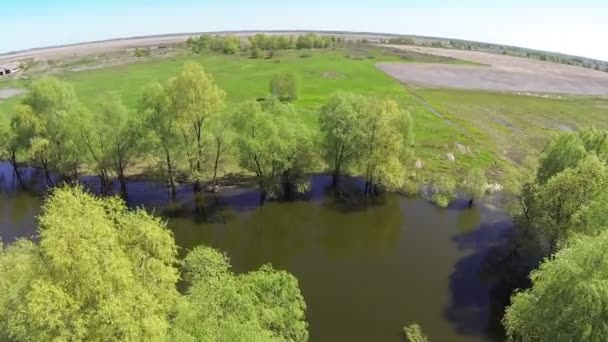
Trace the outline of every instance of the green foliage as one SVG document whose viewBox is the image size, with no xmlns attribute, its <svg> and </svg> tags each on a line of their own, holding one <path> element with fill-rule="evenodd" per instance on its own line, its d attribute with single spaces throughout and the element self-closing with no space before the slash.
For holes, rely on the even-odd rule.
<svg viewBox="0 0 608 342">
<path fill-rule="evenodd" d="M 278 73 L 273 76 L 270 82 L 270 91 L 272 95 L 283 101 L 294 101 L 298 99 L 299 93 L 300 83 L 300 79 L 298 75 L 294 72 L 281 72 L 283 73 Z"/>
<path fill-rule="evenodd" d="M 296 46 L 297 49 L 327 48 L 332 46 L 333 42 L 331 37 L 325 36 L 320 36 L 313 33 L 309 33 L 305 35 L 301 35 L 297 37 Z"/>
<path fill-rule="evenodd" d="M 472 168 L 461 182 L 460 189 L 463 195 L 464 195 L 472 200 L 474 199 L 478 199 L 484 196 L 485 192 L 485 188 L 487 184 L 487 180 L 485 174 L 483 170 L 479 168 Z"/>
<path fill-rule="evenodd" d="M 240 38 L 235 36 L 206 35 L 202 35 L 199 37 L 190 37 L 187 41 L 187 45 L 196 53 L 206 53 L 210 52 L 228 54 L 236 54 L 241 48 L 241 43 Z"/>
<path fill-rule="evenodd" d="M 297 280 L 286 272 L 274 270 L 270 265 L 263 266 L 260 270 L 241 275 L 232 274 L 227 257 L 214 249 L 203 247 L 198 247 L 189 253 L 184 262 L 184 277 L 191 285 L 184 299 L 180 304 L 174 322 L 173 339 L 182 340 L 263 341 L 275 340 L 292 341 L 306 341 L 308 337 L 307 325 L 304 319 L 305 303 L 298 288 Z"/>
<path fill-rule="evenodd" d="M 136 48 L 133 53 L 134 57 L 146 57 L 150 55 L 151 53 L 150 48 Z"/>
<path fill-rule="evenodd" d="M 446 175 L 442 175 L 432 182 L 430 192 L 431 190 L 431 201 L 437 205 L 438 207 L 445 208 L 454 200 L 456 196 L 455 192 L 456 188 L 456 183 L 454 179 Z"/>
<path fill-rule="evenodd" d="M 542 153 L 536 179 L 530 181 L 524 186 L 521 198 L 522 212 L 518 219 L 537 233 L 540 240 L 548 245 L 549 253 L 553 253 L 564 245 L 574 234 L 596 234 L 604 221 L 598 213 L 600 207 L 605 201 L 602 189 L 608 184 L 608 169 L 606 165 L 608 146 L 605 132 L 591 128 L 574 133 L 564 133 L 557 137 L 546 146 Z"/>
<path fill-rule="evenodd" d="M 395 101 L 386 99 L 382 100 L 374 99 L 368 99 L 363 108 L 360 122 L 361 126 L 360 131 L 364 133 L 361 137 L 361 151 L 359 163 L 359 172 L 364 175 L 369 186 L 369 193 L 378 188 L 389 190 L 396 190 L 402 185 L 405 178 L 405 164 L 411 152 L 410 148 L 413 141 L 412 121 L 409 113 L 402 111 Z"/>
<path fill-rule="evenodd" d="M 52 77 L 44 77 L 32 82 L 30 92 L 22 101 L 22 106 L 18 108 L 18 133 L 24 139 L 29 139 L 27 146 L 29 157 L 33 159 L 34 164 L 44 168 L 46 172 L 55 171 L 65 178 L 76 178 L 81 161 L 78 139 L 78 122 L 85 114 L 86 110 L 78 101 L 72 86 Z"/>
<path fill-rule="evenodd" d="M 287 182 L 293 184 L 293 177 L 306 173 L 310 168 L 312 162 L 313 135 L 304 125 L 300 116 L 290 104 L 281 103 L 278 99 L 272 97 L 262 103 L 251 101 L 242 104 L 235 112 L 233 118 L 233 124 L 235 128 L 239 164 L 242 168 L 255 174 L 263 196 L 277 192 L 276 186 L 280 177 L 288 177 Z"/>
<path fill-rule="evenodd" d="M 205 162 L 205 125 L 209 119 L 221 112 L 224 108 L 225 92 L 218 87 L 211 75 L 207 74 L 201 66 L 196 63 L 190 62 L 185 64 L 183 69 L 176 78 L 172 79 L 168 87 L 169 98 L 171 102 L 171 110 L 176 116 L 176 124 L 184 142 L 184 147 L 190 170 L 190 176 L 196 183 L 202 179 Z"/>
<path fill-rule="evenodd" d="M 428 342 L 429 340 L 422 332 L 422 331 L 419 325 L 414 323 L 404 327 L 404 333 L 406 337 L 406 341 L 409 342 Z"/>
<path fill-rule="evenodd" d="M 540 233 L 545 240 L 549 242 L 550 248 L 554 251 L 556 247 L 563 246 L 568 239 L 575 233 L 591 233 L 597 226 L 588 220 L 597 215 L 591 214 L 597 210 L 596 199 L 605 204 L 601 198 L 608 183 L 608 167 L 593 154 L 580 161 L 575 167 L 568 168 L 552 177 L 544 183 L 537 184 L 530 188 L 530 194 L 527 203 L 531 226 Z M 587 225 L 573 225 L 573 219 L 582 219 Z M 579 212 L 586 209 L 585 214 Z"/>
<path fill-rule="evenodd" d="M 55 189 L 45 203 L 39 222 L 39 245 L 25 239 L 5 247 L 0 254 L 0 329 L 3 339 L 26 340 L 157 340 L 168 332 L 169 326 L 168 316 L 178 295 L 176 287 L 179 272 L 172 266 L 176 261 L 176 247 L 171 234 L 160 220 L 140 211 L 129 212 L 121 201 L 114 199 L 103 200 L 94 198 L 79 189 Z"/>
<path fill-rule="evenodd" d="M 533 285 L 531 289 L 519 292 L 512 297 L 512 304 L 507 309 L 503 321 L 510 340 L 521 341 L 603 341 L 608 337 L 608 328 L 605 323 L 606 307 L 608 307 L 608 287 L 605 282 L 608 277 L 608 231 L 604 230 L 599 236 L 576 238 L 572 244 L 556 253 L 554 257 L 546 259 L 537 270 L 530 275 Z"/>
<path fill-rule="evenodd" d="M 263 53 L 261 49 L 259 48 L 253 48 L 251 51 L 251 55 L 250 53 L 251 58 L 256 59 L 262 58 L 263 57 Z"/>
</svg>

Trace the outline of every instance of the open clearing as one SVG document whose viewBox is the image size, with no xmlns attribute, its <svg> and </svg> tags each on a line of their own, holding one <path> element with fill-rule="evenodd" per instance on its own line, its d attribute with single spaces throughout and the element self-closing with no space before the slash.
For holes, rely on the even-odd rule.
<svg viewBox="0 0 608 342">
<path fill-rule="evenodd" d="M 475 51 L 457 50 L 412 46 L 396 45 L 387 45 L 389 48 L 461 59 L 483 64 L 483 66 L 409 63 L 378 63 L 378 68 L 402 82 L 421 86 L 447 88 L 501 91 L 517 92 L 558 93 L 578 95 L 608 95 L 608 73 L 574 66 L 553 63 L 536 60 Z"/>
</svg>

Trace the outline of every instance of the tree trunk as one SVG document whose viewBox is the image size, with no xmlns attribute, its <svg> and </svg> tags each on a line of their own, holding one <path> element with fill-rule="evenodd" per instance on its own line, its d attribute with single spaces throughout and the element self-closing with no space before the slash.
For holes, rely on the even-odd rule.
<svg viewBox="0 0 608 342">
<path fill-rule="evenodd" d="M 338 188 L 339 184 L 340 176 L 340 171 L 339 167 L 336 167 L 334 170 L 332 177 L 332 185 L 334 189 L 334 190 Z"/>
<path fill-rule="evenodd" d="M 47 163 L 43 163 L 43 168 L 45 175 L 47 185 L 52 185 L 52 180 L 50 175 L 50 171 L 49 171 Z"/>
<path fill-rule="evenodd" d="M 202 200 L 200 196 L 200 191 L 201 189 L 200 182 L 197 180 L 192 183 L 193 188 L 193 192 L 195 208 L 195 212 L 198 213 L 202 212 L 203 208 L 203 205 Z"/>
<path fill-rule="evenodd" d="M 127 191 L 127 187 L 126 182 L 123 171 L 122 170 L 119 174 L 119 178 L 120 188 L 121 195 L 125 201 L 126 203 L 128 199 Z"/>
<path fill-rule="evenodd" d="M 468 207 L 471 208 L 473 207 L 474 202 L 474 198 L 470 198 L 469 202 L 468 203 Z"/>
<path fill-rule="evenodd" d="M 289 170 L 286 170 L 282 175 L 283 194 L 285 199 L 290 202 L 293 198 L 293 193 L 294 193 L 293 189 L 293 185 L 290 178 L 290 174 Z"/>
<path fill-rule="evenodd" d="M 167 166 L 168 173 L 168 177 L 171 194 L 171 200 L 174 201 L 176 200 L 176 190 L 174 181 L 172 164 L 170 156 L 170 154 L 167 149 L 165 149 Z"/>
<path fill-rule="evenodd" d="M 218 165 L 219 165 L 220 153 L 221 146 L 219 142 L 215 145 L 217 145 L 215 162 L 214 167 L 213 177 L 212 182 L 212 189 L 215 193 L 217 175 Z"/>
<path fill-rule="evenodd" d="M 14 173 L 18 183 L 21 188 L 21 189 L 25 190 L 25 185 L 21 176 L 17 162 L 15 153 L 11 153 L 11 158 L 10 162 L 13 167 Z"/>
<path fill-rule="evenodd" d="M 260 206 L 264 206 L 267 195 L 267 194 L 266 190 L 262 189 L 260 191 Z"/>
</svg>

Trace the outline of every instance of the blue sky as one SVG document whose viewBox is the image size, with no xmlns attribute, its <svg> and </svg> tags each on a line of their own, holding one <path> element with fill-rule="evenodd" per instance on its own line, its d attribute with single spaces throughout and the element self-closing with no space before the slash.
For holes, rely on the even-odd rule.
<svg viewBox="0 0 608 342">
<path fill-rule="evenodd" d="M 405 0 L 345 1 L 341 0 L 275 1 L 234 0 L 214 1 L 175 0 L 171 1 L 149 0 L 106 0 L 102 1 L 48 0 L 1 0 L 3 15 L 0 19 L 0 53 L 36 47 L 131 36 L 184 32 L 253 29 L 295 29 L 348 30 L 425 35 L 467 39 L 514 45 L 560 52 L 608 60 L 608 0 L 581 0 L 577 1 L 539 0 L 484 1 L 480 0 L 443 1 L 435 0 Z"/>
</svg>

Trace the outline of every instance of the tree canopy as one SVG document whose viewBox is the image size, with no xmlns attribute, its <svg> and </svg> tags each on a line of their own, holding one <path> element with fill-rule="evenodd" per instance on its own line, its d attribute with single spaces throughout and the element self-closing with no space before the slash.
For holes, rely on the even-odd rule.
<svg viewBox="0 0 608 342">
<path fill-rule="evenodd" d="M 600 235 L 577 238 L 567 247 L 556 253 L 554 257 L 546 259 L 531 275 L 533 285 L 531 289 L 519 292 L 512 297 L 512 304 L 507 309 L 503 321 L 508 335 L 512 340 L 531 341 L 604 341 L 608 336 L 608 328 L 605 323 L 605 318 L 608 313 L 608 286 L 606 282 L 608 278 L 608 231 L 604 230 Z"/>
<path fill-rule="evenodd" d="M 142 340 L 157 341 L 170 339 L 185 340 L 253 340 L 266 341 L 275 340 L 306 341 L 308 336 L 305 310 L 306 306 L 294 277 L 286 272 L 275 270 L 269 265 L 242 275 L 232 273 L 227 256 L 207 247 L 197 247 L 188 254 L 180 271 L 177 267 L 177 250 L 172 234 L 161 219 L 140 210 L 129 211 L 121 199 L 114 197 L 102 199 L 91 196 L 81 188 L 56 188 L 45 202 L 39 221 L 39 244 L 23 239 L 8 245 L 0 246 L 0 338 L 19 341 L 44 340 L 100 340 L 109 341 Z M 176 289 L 181 270 L 187 288 L 182 296 Z"/>
</svg>

